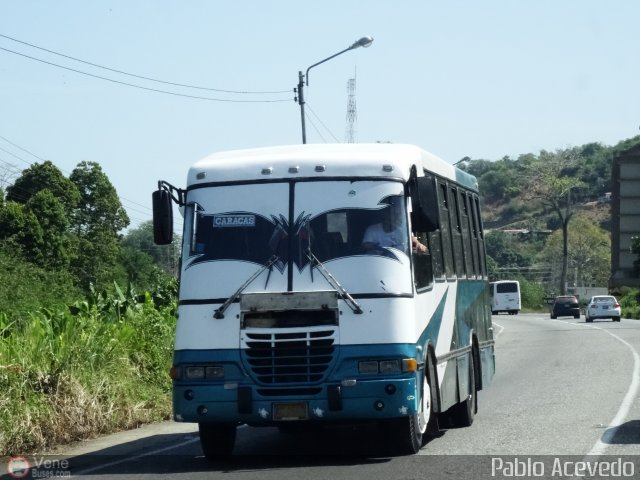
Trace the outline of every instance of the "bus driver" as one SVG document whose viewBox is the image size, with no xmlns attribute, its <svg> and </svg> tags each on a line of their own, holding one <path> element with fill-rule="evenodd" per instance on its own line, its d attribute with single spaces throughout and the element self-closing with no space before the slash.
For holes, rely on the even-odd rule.
<svg viewBox="0 0 640 480">
<path fill-rule="evenodd" d="M 395 248 L 407 253 L 407 239 L 404 213 L 402 208 L 401 197 L 391 198 L 390 205 L 383 209 L 382 221 L 369 226 L 365 232 L 362 242 L 363 246 L 367 252 L 372 252 L 378 249 L 388 247 Z M 411 237 L 412 249 L 414 253 L 422 254 L 426 254 L 428 251 L 427 247 L 418 240 L 416 236 L 412 234 Z"/>
</svg>

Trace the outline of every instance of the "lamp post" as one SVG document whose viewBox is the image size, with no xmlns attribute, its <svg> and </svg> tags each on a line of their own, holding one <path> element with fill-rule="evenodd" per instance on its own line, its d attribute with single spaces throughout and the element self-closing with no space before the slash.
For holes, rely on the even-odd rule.
<svg viewBox="0 0 640 480">
<path fill-rule="evenodd" d="M 305 104 L 303 91 L 305 83 L 309 86 L 309 79 L 308 77 L 310 69 L 346 52 L 359 47 L 368 47 L 373 43 L 373 38 L 369 36 L 364 36 L 347 48 L 310 66 L 306 69 L 305 76 L 300 70 L 298 75 L 299 79 L 297 87 L 298 88 L 293 90 L 297 93 L 297 97 L 294 99 L 300 104 L 302 133 L 302 143 L 306 145 L 306 130 L 305 121 L 304 104 Z"/>
</svg>

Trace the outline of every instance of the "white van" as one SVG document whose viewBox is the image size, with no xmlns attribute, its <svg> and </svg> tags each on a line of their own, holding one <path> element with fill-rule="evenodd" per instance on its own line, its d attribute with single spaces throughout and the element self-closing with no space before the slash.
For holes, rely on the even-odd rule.
<svg viewBox="0 0 640 480">
<path fill-rule="evenodd" d="M 491 309 L 493 315 L 499 314 L 501 312 L 505 312 L 513 315 L 518 314 L 521 309 L 521 299 L 519 282 L 514 280 L 503 280 L 490 283 Z"/>
</svg>

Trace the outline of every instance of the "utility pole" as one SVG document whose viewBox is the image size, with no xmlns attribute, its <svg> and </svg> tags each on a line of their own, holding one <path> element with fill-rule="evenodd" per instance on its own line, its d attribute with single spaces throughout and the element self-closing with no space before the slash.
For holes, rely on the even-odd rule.
<svg viewBox="0 0 640 480">
<path fill-rule="evenodd" d="M 303 90 L 305 85 L 309 86 L 309 70 L 348 51 L 361 47 L 367 48 L 372 44 L 373 38 L 369 36 L 361 38 L 357 41 L 347 48 L 332 55 L 308 67 L 305 74 L 303 75 L 302 71 L 299 71 L 299 81 L 294 91 L 297 96 L 293 99 L 300 105 L 302 132 L 302 143 L 306 145 L 306 130 L 305 126 L 304 99 L 304 94 Z"/>
<path fill-rule="evenodd" d="M 295 99 L 300 105 L 301 118 L 302 134 L 302 143 L 306 145 L 306 130 L 305 119 L 304 104 L 305 104 L 303 91 L 304 85 L 304 81 L 305 77 L 301 71 L 299 71 L 299 80 L 297 88 L 294 92 L 298 95 Z"/>
</svg>

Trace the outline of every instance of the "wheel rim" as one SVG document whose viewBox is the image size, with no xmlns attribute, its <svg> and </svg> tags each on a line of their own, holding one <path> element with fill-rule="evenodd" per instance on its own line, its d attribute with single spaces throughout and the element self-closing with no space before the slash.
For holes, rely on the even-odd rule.
<svg viewBox="0 0 640 480">
<path fill-rule="evenodd" d="M 428 420 L 430 418 L 431 410 L 431 405 L 430 398 L 431 398 L 429 385 L 425 378 L 423 382 L 422 398 L 421 399 L 417 416 L 418 424 L 418 429 L 420 434 L 424 434 L 426 432 Z"/>
</svg>

